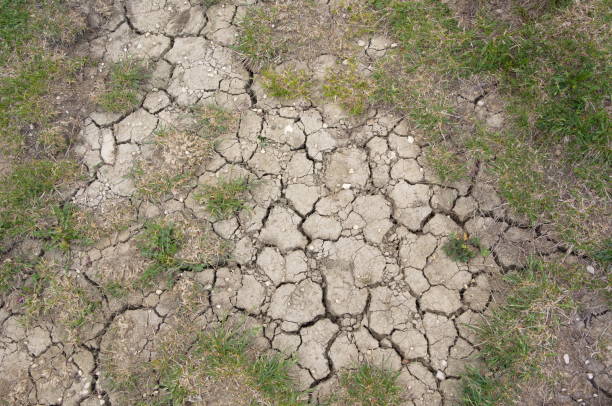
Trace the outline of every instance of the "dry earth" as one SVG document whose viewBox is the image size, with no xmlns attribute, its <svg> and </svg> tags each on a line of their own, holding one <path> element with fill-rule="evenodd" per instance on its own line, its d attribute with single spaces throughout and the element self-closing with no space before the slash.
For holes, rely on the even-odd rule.
<svg viewBox="0 0 612 406">
<path fill-rule="evenodd" d="M 326 101 L 284 102 L 265 95 L 259 74 L 250 70 L 232 49 L 237 37 L 237 23 L 255 1 L 229 2 L 206 9 L 195 0 L 116 0 L 113 15 L 87 45 L 92 56 L 108 64 L 129 58 L 149 59 L 152 68 L 151 86 L 138 109 L 126 115 L 95 112 L 83 123 L 82 142 L 77 148 L 92 179 L 75 193 L 73 201 L 105 225 L 117 220 L 129 226 L 86 249 L 74 251 L 61 278 L 85 290 L 97 307 L 76 335 L 56 322 L 62 312 L 81 311 L 77 308 L 52 309 L 45 317 L 23 326 L 17 296 L 5 299 L 0 310 L 0 403 L 15 405 L 133 405 L 105 379 L 106 365 L 131 365 L 154 358 L 165 331 L 177 328 L 189 289 L 199 288 L 197 296 L 189 295 L 192 323 L 203 328 L 227 319 L 244 319 L 263 328 L 257 343 L 263 349 L 297 356 L 295 374 L 302 389 L 312 389 L 311 402 L 318 403 L 335 390 L 340 372 L 367 360 L 401 372 L 398 380 L 408 395 L 405 405 L 456 405 L 460 376 L 467 365 L 475 363 L 477 340 L 467 324 L 476 323 L 498 297 L 497 280 L 502 272 L 522 266 L 529 252 L 548 256 L 564 255 L 555 243 L 513 216 L 474 167 L 472 180 L 443 186 L 424 163 L 425 143 L 403 118 L 372 109 L 364 118 L 351 117 L 339 105 Z M 227 243 L 232 255 L 199 273 L 185 272 L 174 286 L 132 289 L 127 297 L 112 297 L 104 287 L 116 281 L 125 284 L 136 279 L 146 266 L 135 243 L 145 220 L 162 216 L 180 226 L 191 239 L 182 256 L 193 259 L 212 247 Z M 215 152 L 207 160 L 190 160 L 188 147 L 155 149 L 155 134 L 163 128 L 181 128 L 191 105 L 217 105 L 235 114 L 236 127 L 215 144 Z M 194 199 L 199 186 L 245 177 L 252 185 L 245 210 L 227 220 L 216 220 Z M 195 166 L 193 177 L 161 199 L 145 199 L 137 193 L 137 180 L 132 175 L 135 164 L 144 162 L 178 167 Z M 492 254 L 463 264 L 452 261 L 441 250 L 450 233 L 477 235 Z M 579 379 L 581 397 L 601 405 L 610 399 L 598 388 L 611 387 L 604 366 Z M 474 87 L 460 96 L 495 125 L 500 125 L 499 107 Z M 392 46 L 390 39 L 378 37 L 359 41 L 363 58 L 376 59 Z M 342 59 L 327 53 L 299 62 L 317 76 Z M 214 393 L 191 404 L 215 405 Z M 331 5 L 317 2 L 323 16 Z"/>
</svg>

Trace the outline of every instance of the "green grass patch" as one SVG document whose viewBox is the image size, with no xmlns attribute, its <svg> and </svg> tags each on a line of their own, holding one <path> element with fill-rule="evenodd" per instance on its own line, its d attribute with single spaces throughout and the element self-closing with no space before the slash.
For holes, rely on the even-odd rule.
<svg viewBox="0 0 612 406">
<path fill-rule="evenodd" d="M 45 98 L 55 81 L 63 80 L 68 82 L 72 80 L 75 73 L 80 70 L 86 61 L 82 60 L 51 59 L 41 55 L 37 56 L 28 61 L 18 65 L 19 69 L 14 75 L 8 75 L 0 78 L 0 151 L 10 156 L 21 153 L 26 141 L 24 134 L 33 130 L 44 130 L 57 113 Z"/>
<path fill-rule="evenodd" d="M 234 49 L 243 56 L 248 64 L 257 69 L 267 66 L 278 60 L 279 56 L 285 51 L 286 44 L 275 35 L 274 27 L 277 25 L 278 9 L 273 6 L 268 6 L 264 7 L 259 7 L 249 8 L 239 26 L 239 32 L 238 43 Z"/>
<path fill-rule="evenodd" d="M 368 4 L 385 24 L 398 44 L 398 48 L 379 61 L 372 76 L 375 86 L 370 99 L 372 104 L 390 107 L 410 118 L 412 124 L 432 146 L 426 153 L 428 161 L 443 182 L 454 182 L 469 174 L 464 163 L 479 160 L 487 175 L 498 180 L 498 190 L 511 209 L 533 223 L 552 222 L 559 237 L 581 252 L 592 254 L 601 251 L 607 232 L 611 168 L 609 96 L 610 92 L 610 50 L 603 35 L 611 11 L 605 1 L 595 0 L 586 5 L 560 1 L 540 2 L 518 2 L 503 21 L 484 3 L 479 4 L 478 12 L 468 28 L 461 28 L 451 11 L 441 2 L 430 0 L 403 1 L 377 0 Z M 457 82 L 474 76 L 496 82 L 506 104 L 506 126 L 500 131 L 485 130 L 476 121 L 466 125 L 453 110 Z"/>
<path fill-rule="evenodd" d="M 188 130 L 200 137 L 213 140 L 220 136 L 232 131 L 236 128 L 237 121 L 236 116 L 229 111 L 223 108 L 213 104 L 210 104 L 202 106 L 192 106 L 190 110 L 196 123 Z"/>
<path fill-rule="evenodd" d="M 342 400 L 341 404 L 364 406 L 396 406 L 401 404 L 403 392 L 397 381 L 399 373 L 388 370 L 368 364 L 363 364 L 354 371 L 348 372 L 341 375 L 340 384 L 346 392 L 346 396 Z"/>
<path fill-rule="evenodd" d="M 0 294 L 5 294 L 18 289 L 19 289 L 22 279 L 32 272 L 33 268 L 33 264 L 28 261 L 17 259 L 7 258 L 0 265 Z"/>
<path fill-rule="evenodd" d="M 232 180 L 225 180 L 221 181 L 216 185 L 206 185 L 202 187 L 200 192 L 195 196 L 206 208 L 209 213 L 216 218 L 221 219 L 226 219 L 237 213 L 245 208 L 245 202 L 246 192 L 252 187 L 244 177 Z"/>
<path fill-rule="evenodd" d="M 96 319 L 100 303 L 95 292 L 86 285 L 80 285 L 77 281 L 66 274 L 65 265 L 45 260 L 41 260 L 32 266 L 31 272 L 19 288 L 22 299 L 22 304 L 24 312 L 23 321 L 27 326 L 44 319 L 67 328 L 71 337 L 78 340 L 79 334 L 79 329 Z"/>
<path fill-rule="evenodd" d="M 263 86 L 271 96 L 282 99 L 308 98 L 310 95 L 312 84 L 310 75 L 305 70 L 290 69 L 286 69 L 279 72 L 272 70 L 266 70 L 262 72 Z"/>
<path fill-rule="evenodd" d="M 348 61 L 347 64 L 337 68 L 332 68 L 327 72 L 323 86 L 323 96 L 338 103 L 351 114 L 357 116 L 361 115 L 366 111 L 369 106 L 374 88 L 372 82 L 367 78 L 359 73 L 357 65 L 355 61 Z"/>
<path fill-rule="evenodd" d="M 555 338 L 564 321 L 579 309 L 579 303 L 574 299 L 588 290 L 590 295 L 605 291 L 607 285 L 604 281 L 588 278 L 581 266 L 565 266 L 532 260 L 525 269 L 511 272 L 505 276 L 509 291 L 505 302 L 494 309 L 480 325 L 473 327 L 478 337 L 480 345 L 480 357 L 486 367 L 486 373 L 476 370 L 469 370 L 464 377 L 463 405 L 469 406 L 492 405 L 500 405 L 510 400 L 521 383 L 528 379 L 543 379 L 541 367 L 554 353 Z"/>
<path fill-rule="evenodd" d="M 71 41 L 86 28 L 84 20 L 77 17 L 66 0 L 0 0 L 0 67 L 17 60 L 29 59 L 33 55 L 39 54 L 45 46 L 54 45 L 58 43 L 65 43 Z"/>
<path fill-rule="evenodd" d="M 7 248 L 14 239 L 34 234 L 48 221 L 52 221 L 60 213 L 54 210 L 59 202 L 59 197 L 56 192 L 57 188 L 68 181 L 75 179 L 78 170 L 72 162 L 64 161 L 36 160 L 14 166 L 11 172 L 4 176 L 0 181 L 3 186 L 0 190 L 0 251 Z M 60 230 L 64 227 L 61 233 L 52 235 L 56 242 L 72 241 L 76 237 L 73 233 L 66 230 L 67 222 L 59 218 Z"/>
<path fill-rule="evenodd" d="M 503 392 L 506 388 L 501 385 L 496 379 L 486 375 L 475 369 L 471 369 L 461 378 L 463 379 L 462 398 L 462 406 L 499 406 L 503 400 L 504 393 Z"/>
<path fill-rule="evenodd" d="M 146 224 L 143 231 L 138 238 L 138 246 L 142 255 L 153 262 L 146 269 L 139 280 L 146 285 L 151 283 L 161 275 L 165 275 L 170 286 L 173 284 L 176 272 L 180 270 L 182 264 L 175 256 L 180 250 L 183 239 L 179 231 L 171 224 L 151 222 Z"/>
<path fill-rule="evenodd" d="M 57 205 L 52 208 L 53 216 L 46 224 L 39 226 L 33 234 L 35 237 L 42 238 L 48 241 L 50 246 L 66 252 L 70 250 L 71 244 L 77 242 L 86 242 L 86 232 L 83 228 L 77 221 L 77 209 L 74 205 L 68 204 L 63 205 Z"/>
<path fill-rule="evenodd" d="M 578 29 L 570 23 L 567 29 L 558 29 L 556 17 L 547 15 L 535 22 L 530 22 L 514 29 L 484 17 L 479 20 L 478 30 L 474 33 L 466 62 L 472 72 L 492 73 L 501 78 L 501 86 L 511 97 L 512 106 L 517 115 L 525 115 L 529 119 L 516 121 L 539 145 L 564 144 L 564 154 L 561 158 L 573 162 L 605 166 L 609 169 L 612 158 L 610 150 L 610 116 L 605 107 L 611 91 L 609 78 L 612 72 L 608 62 L 610 57 L 609 48 L 599 43 L 599 39 L 590 32 Z M 595 19 L 593 31 L 604 21 Z"/>
<path fill-rule="evenodd" d="M 138 106 L 141 100 L 141 91 L 149 76 L 148 69 L 142 61 L 129 59 L 128 60 L 116 63 L 111 66 L 108 79 L 108 87 L 106 91 L 98 96 L 97 102 L 104 110 L 115 113 L 121 113 L 132 110 Z"/>
</svg>

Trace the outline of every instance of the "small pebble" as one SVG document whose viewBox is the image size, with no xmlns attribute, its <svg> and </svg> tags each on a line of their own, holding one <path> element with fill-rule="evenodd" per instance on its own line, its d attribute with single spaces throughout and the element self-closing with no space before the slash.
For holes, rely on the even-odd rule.
<svg viewBox="0 0 612 406">
<path fill-rule="evenodd" d="M 570 358 L 568 354 L 564 354 L 563 357 L 564 362 L 567 366 L 569 364 L 570 360 Z"/>
</svg>

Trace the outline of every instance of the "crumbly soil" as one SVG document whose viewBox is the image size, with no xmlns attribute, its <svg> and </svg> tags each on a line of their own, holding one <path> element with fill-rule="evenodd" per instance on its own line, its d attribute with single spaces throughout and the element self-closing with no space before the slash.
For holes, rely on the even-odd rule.
<svg viewBox="0 0 612 406">
<path fill-rule="evenodd" d="M 116 0 L 110 17 L 84 45 L 90 56 L 99 60 L 100 73 L 110 64 L 129 57 L 150 60 L 153 73 L 139 108 L 126 114 L 92 113 L 84 122 L 76 149 L 91 178 L 75 192 L 71 201 L 90 214 L 108 233 L 89 248 L 74 248 L 59 278 L 84 286 L 98 306 L 76 336 L 56 321 L 61 313 L 80 310 L 76 308 L 58 308 L 23 326 L 20 296 L 0 299 L 0 405 L 134 405 L 106 379 L 117 365 L 128 366 L 153 359 L 165 331 L 173 329 L 182 311 L 184 283 L 197 284 L 203 293 L 192 300 L 193 323 L 204 329 L 227 319 L 244 319 L 263 328 L 257 343 L 261 348 L 297 357 L 295 375 L 300 388 L 310 390 L 310 401 L 316 405 L 336 390 L 340 373 L 363 362 L 373 362 L 400 372 L 399 381 L 406 394 L 405 406 L 457 405 L 461 375 L 467 366 L 477 364 L 478 341 L 467 324 L 477 323 L 500 298 L 500 276 L 506 271 L 524 266 L 528 254 L 551 258 L 567 256 L 557 243 L 512 214 L 475 165 L 470 180 L 443 185 L 425 164 L 427 144 L 402 116 L 372 109 L 361 119 L 350 116 L 331 101 L 281 101 L 266 95 L 258 74 L 233 49 L 239 20 L 256 1 L 230 1 L 207 8 L 194 0 Z M 191 179 L 161 198 L 144 200 L 132 175 L 135 163 L 151 160 L 160 150 L 152 147 L 157 129 L 180 126 L 189 105 L 219 105 L 238 116 L 237 129 L 223 136 L 209 159 L 199 161 Z M 130 286 L 148 265 L 135 244 L 144 222 L 161 216 L 207 237 L 202 251 L 224 244 L 233 253 L 200 273 L 184 272 L 176 285 L 130 288 L 127 295 L 114 296 L 107 288 L 112 282 Z M 569 366 L 560 357 L 553 367 L 571 378 L 572 385 L 523 404 L 609 404 L 612 385 L 604 352 L 572 353 Z M 245 209 L 229 219 L 216 220 L 194 199 L 198 186 L 240 177 L 253 180 Z M 452 233 L 478 237 L 491 254 L 463 264 L 450 260 L 441 249 Z M 493 93 L 478 93 L 478 86 L 470 86 L 457 98 L 466 110 L 475 110 L 493 125 L 500 126 L 499 107 Z M 606 332 L 610 314 L 602 311 L 568 330 L 567 346 Z M 359 58 L 373 62 L 393 46 L 391 39 L 363 37 Z M 345 55 L 314 55 L 312 48 L 302 64 L 316 74 L 322 67 L 340 63 Z M 230 404 L 210 390 L 193 401 L 194 405 Z M 326 1 L 313 2 L 320 16 L 333 16 Z M 155 396 L 155 387 L 141 397 Z"/>
</svg>

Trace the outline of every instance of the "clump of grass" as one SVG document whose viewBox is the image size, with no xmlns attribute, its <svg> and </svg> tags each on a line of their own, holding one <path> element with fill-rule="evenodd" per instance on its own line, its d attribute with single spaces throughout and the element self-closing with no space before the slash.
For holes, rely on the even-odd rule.
<svg viewBox="0 0 612 406">
<path fill-rule="evenodd" d="M 203 6 L 207 8 L 221 3 L 221 0 L 200 0 L 200 2 Z"/>
<path fill-rule="evenodd" d="M 227 110 L 219 106 L 212 104 L 208 104 L 203 106 L 192 106 L 190 110 L 195 122 L 188 130 L 198 136 L 204 139 L 214 140 L 220 136 L 235 131 L 237 124 L 236 116 Z"/>
<path fill-rule="evenodd" d="M 7 155 L 19 154 L 24 142 L 24 133 L 33 129 L 43 128 L 49 123 L 56 113 L 49 102 L 45 98 L 54 81 L 62 79 L 68 81 L 73 74 L 83 66 L 83 60 L 51 59 L 43 55 L 39 55 L 31 60 L 27 61 L 20 65 L 19 70 L 14 74 L 0 77 L 0 149 Z"/>
<path fill-rule="evenodd" d="M 32 234 L 45 220 L 54 217 L 53 206 L 59 202 L 59 196 L 54 192 L 60 186 L 75 178 L 76 168 L 73 163 L 66 161 L 35 160 L 31 162 L 15 165 L 7 175 L 0 179 L 0 183 L 4 185 L 0 190 L 0 250 L 4 249 L 10 242 L 17 238 Z"/>
<path fill-rule="evenodd" d="M 496 406 L 502 404 L 505 388 L 494 378 L 486 375 L 474 368 L 468 370 L 466 374 L 462 377 L 463 381 L 462 396 L 462 406 Z"/>
<path fill-rule="evenodd" d="M 150 158 L 137 161 L 131 174 L 134 179 L 138 194 L 141 198 L 151 201 L 161 200 L 170 194 L 187 192 L 190 184 L 193 180 L 201 163 L 209 157 L 213 150 L 216 139 L 221 136 L 235 131 L 237 127 L 237 121 L 236 116 L 222 108 L 213 105 L 194 106 L 189 109 L 189 114 L 186 120 L 190 122 L 181 127 L 159 127 L 155 133 L 156 137 L 155 142 L 156 153 L 154 159 Z"/>
<path fill-rule="evenodd" d="M 101 304 L 95 293 L 89 286 L 81 284 L 65 272 L 64 264 L 43 260 L 35 264 L 32 272 L 19 289 L 22 299 L 24 311 L 23 321 L 27 326 L 37 320 L 46 319 L 66 327 L 71 338 L 79 340 L 80 328 L 97 319 L 98 314 L 97 310 Z"/>
<path fill-rule="evenodd" d="M 481 246 L 479 239 L 475 237 L 469 237 L 466 233 L 462 237 L 452 234 L 444 245 L 443 250 L 447 256 L 455 261 L 467 263 L 470 259 L 474 258 L 479 254 L 485 256 L 489 253 Z"/>
<path fill-rule="evenodd" d="M 110 68 L 107 91 L 99 95 L 97 100 L 99 104 L 104 110 L 115 113 L 120 113 L 132 110 L 140 103 L 141 98 L 140 91 L 148 78 L 148 69 L 142 61 L 129 59 L 124 61 L 113 64 Z"/>
<path fill-rule="evenodd" d="M 374 88 L 372 82 L 358 71 L 357 65 L 354 61 L 350 61 L 347 65 L 342 68 L 333 68 L 328 71 L 323 86 L 323 96 L 329 99 L 336 101 L 352 115 L 358 116 L 364 113 L 368 109 Z"/>
<path fill-rule="evenodd" d="M 167 278 L 169 285 L 173 284 L 175 273 L 181 268 L 181 263 L 177 260 L 176 255 L 181 248 L 182 240 L 182 236 L 175 228 L 172 224 L 157 223 L 151 222 L 146 224 L 143 232 L 138 239 L 138 244 L 141 254 L 146 258 L 152 261 L 151 265 L 146 269 L 140 279 L 145 284 L 149 284 L 160 275 L 167 274 Z"/>
<path fill-rule="evenodd" d="M 0 294 L 4 294 L 18 289 L 20 286 L 21 279 L 33 271 L 33 264 L 27 261 L 17 259 L 7 258 L 0 265 Z"/>
<path fill-rule="evenodd" d="M 460 156 L 447 148 L 447 145 L 443 143 L 438 143 L 430 147 L 425 157 L 427 163 L 431 166 L 442 183 L 452 183 L 466 178 L 468 171 L 465 158 Z"/>
<path fill-rule="evenodd" d="M 53 217 L 50 222 L 42 226 L 38 226 L 38 228 L 32 235 L 49 241 L 49 246 L 68 252 L 72 243 L 79 241 L 86 242 L 85 231 L 77 222 L 76 207 L 69 204 L 59 205 L 53 207 Z"/>
<path fill-rule="evenodd" d="M 287 45 L 280 39 L 278 35 L 274 35 L 279 11 L 275 6 L 265 7 L 249 8 L 239 26 L 240 33 L 238 43 L 235 47 L 236 51 L 243 55 L 248 64 L 257 69 L 276 63 Z"/>
<path fill-rule="evenodd" d="M 215 185 L 207 185 L 202 187 L 201 192 L 197 195 L 197 199 L 204 204 L 209 213 L 216 218 L 221 219 L 226 219 L 245 208 L 245 193 L 249 190 L 251 186 L 245 178 L 240 178 L 232 180 L 224 180 Z"/>
<path fill-rule="evenodd" d="M 307 98 L 309 97 L 312 85 L 310 76 L 306 71 L 290 68 L 279 72 L 272 70 L 266 70 L 262 73 L 263 85 L 270 95 L 274 97 L 284 99 Z"/>
<path fill-rule="evenodd" d="M 401 387 L 396 383 L 400 372 L 395 372 L 371 365 L 367 363 L 359 366 L 357 370 L 343 374 L 340 381 L 341 385 L 346 392 L 346 396 L 342 400 L 340 404 L 366 406 L 396 406 L 401 404 L 403 395 Z"/>
</svg>

